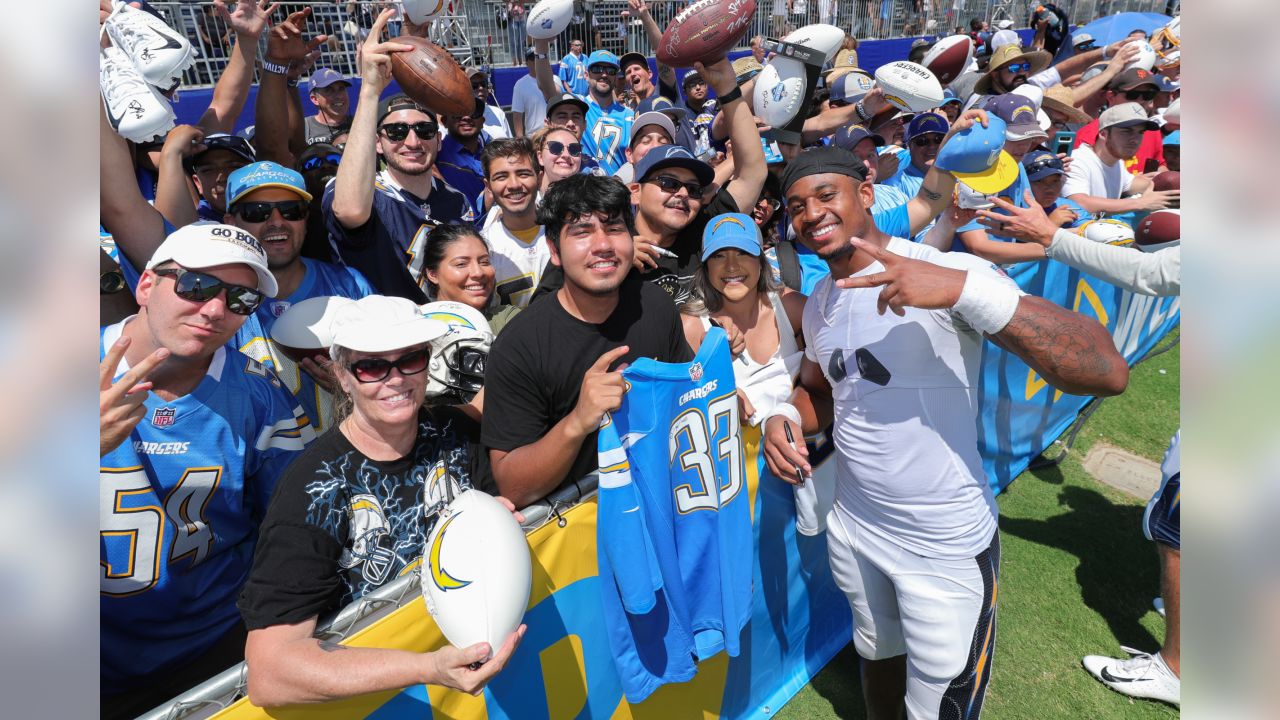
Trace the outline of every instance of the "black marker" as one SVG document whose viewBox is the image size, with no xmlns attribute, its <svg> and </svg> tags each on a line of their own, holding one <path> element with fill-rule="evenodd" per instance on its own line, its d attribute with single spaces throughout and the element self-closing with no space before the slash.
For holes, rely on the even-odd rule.
<svg viewBox="0 0 1280 720">
<path fill-rule="evenodd" d="M 790 423 L 786 422 L 784 417 L 784 428 L 787 440 L 794 448 L 795 442 L 794 437 L 790 427 Z M 799 481 L 798 486 L 803 487 L 805 483 L 805 475 L 799 464 L 793 464 Z"/>
</svg>

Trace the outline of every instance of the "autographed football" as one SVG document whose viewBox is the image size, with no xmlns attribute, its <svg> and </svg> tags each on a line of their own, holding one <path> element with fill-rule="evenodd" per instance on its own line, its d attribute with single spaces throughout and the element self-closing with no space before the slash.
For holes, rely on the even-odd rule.
<svg viewBox="0 0 1280 720">
<path fill-rule="evenodd" d="M 1166 209 L 1154 212 L 1148 215 L 1139 222 L 1135 230 L 1135 245 L 1140 249 L 1146 252 L 1153 252 L 1160 249 L 1180 244 L 1180 209 Z"/>
<path fill-rule="evenodd" d="M 1128 245 L 1132 243 L 1135 236 L 1134 229 L 1125 222 L 1110 218 L 1102 218 L 1086 222 L 1076 230 L 1077 234 L 1082 234 L 1085 238 L 1095 242 L 1114 245 Z"/>
<path fill-rule="evenodd" d="M 531 586 L 531 564 L 529 548 L 523 531 L 510 511 L 492 496 L 475 489 L 468 489 L 460 494 L 443 510 L 427 540 L 420 570 L 421 588 L 428 610 L 451 644 L 462 649 L 480 642 L 488 642 L 495 653 L 500 648 L 508 635 L 519 627 L 529 601 Z"/>
<path fill-rule="evenodd" d="M 697 62 L 709 63 L 724 57 L 729 50 L 736 46 L 748 28 L 756 9 L 756 0 L 697 0 L 682 11 L 673 19 L 664 32 L 656 52 L 656 57 L 659 62 L 672 67 L 691 67 Z"/>
<path fill-rule="evenodd" d="M 923 66 L 932 72 L 941 84 L 947 85 L 967 69 L 973 60 L 974 48 L 972 39 L 966 35 L 954 35 L 938 40 L 921 61 Z"/>
<path fill-rule="evenodd" d="M 551 39 L 563 32 L 568 26 L 574 14 L 574 0 L 539 0 L 528 13 L 526 26 L 528 36 L 535 39 Z"/>
<path fill-rule="evenodd" d="M 783 37 L 782 41 L 819 51 L 825 54 L 827 63 L 831 63 L 836 54 L 840 50 L 845 37 L 844 31 L 834 25 L 824 24 L 811 24 L 800 28 Z"/>
<path fill-rule="evenodd" d="M 1178 171 L 1168 170 L 1153 177 L 1153 188 L 1158 191 L 1175 190 L 1180 190 L 1180 174 Z"/>
<path fill-rule="evenodd" d="M 1154 49 L 1149 42 L 1141 40 L 1135 40 L 1128 44 L 1138 43 L 1139 48 L 1137 57 L 1125 66 L 1125 70 L 1136 68 L 1151 71 L 1155 64 L 1157 57 Z"/>
<path fill-rule="evenodd" d="M 476 104 L 468 78 L 462 68 L 447 50 L 426 39 L 413 36 L 401 36 L 394 38 L 395 42 L 415 46 L 412 51 L 391 53 L 392 75 L 404 92 L 418 102 L 435 112 L 447 115 L 469 115 L 474 112 Z"/>
<path fill-rule="evenodd" d="M 906 112 L 923 112 L 939 106 L 943 99 L 943 90 L 937 78 L 931 71 L 919 64 L 906 61 L 897 61 L 881 66 L 875 73 L 876 84 L 882 88 L 886 100 L 895 107 Z"/>
<path fill-rule="evenodd" d="M 338 309 L 353 302 L 350 298 L 335 296 L 320 296 L 306 299 L 291 305 L 274 322 L 270 331 L 271 339 L 275 345 L 286 357 L 299 364 L 305 358 L 328 360 L 333 338 L 331 327 L 332 318 Z"/>
<path fill-rule="evenodd" d="M 807 72 L 803 62 L 790 57 L 774 56 L 757 77 L 753 90 L 753 105 L 756 116 L 760 117 L 765 123 L 775 128 L 783 128 L 796 116 L 805 100 L 807 85 Z"/>
<path fill-rule="evenodd" d="M 403 9 L 406 18 L 413 23 L 420 25 L 445 12 L 448 6 L 448 0 L 402 0 Z"/>
</svg>

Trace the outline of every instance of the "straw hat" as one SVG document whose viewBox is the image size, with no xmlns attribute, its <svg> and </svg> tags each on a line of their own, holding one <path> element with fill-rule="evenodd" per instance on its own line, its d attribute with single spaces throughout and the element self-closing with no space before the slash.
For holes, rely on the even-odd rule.
<svg viewBox="0 0 1280 720">
<path fill-rule="evenodd" d="M 981 94 L 993 94 L 992 84 L 999 70 L 1003 67 L 1016 61 L 1024 60 L 1030 62 L 1031 66 L 1028 76 L 1041 72 L 1050 66 L 1053 57 L 1047 52 L 1042 50 L 1026 51 L 1018 45 L 1004 45 L 994 52 L 988 66 L 986 74 L 978 80 L 972 91 Z"/>
</svg>

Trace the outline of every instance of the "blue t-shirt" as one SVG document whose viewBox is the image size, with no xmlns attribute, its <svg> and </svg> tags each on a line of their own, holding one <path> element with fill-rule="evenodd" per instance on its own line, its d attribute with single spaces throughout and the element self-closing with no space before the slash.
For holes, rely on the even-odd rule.
<svg viewBox="0 0 1280 720">
<path fill-rule="evenodd" d="M 586 71 L 586 57 L 577 57 L 569 53 L 560 60 L 558 76 L 568 87 L 569 92 L 581 96 L 587 95 L 589 91 L 589 86 Z"/>
<path fill-rule="evenodd" d="M 470 220 L 475 222 L 484 216 L 483 201 L 482 197 L 485 189 L 483 168 L 481 157 L 484 148 L 492 139 L 487 132 L 482 131 L 479 137 L 477 150 L 474 154 L 470 152 L 457 140 L 450 135 L 443 137 L 435 164 L 447 183 L 466 197 L 474 215 Z"/>
<path fill-rule="evenodd" d="M 1045 214 L 1050 214 L 1060 207 L 1066 207 L 1073 211 L 1077 214 L 1077 219 L 1061 226 L 1065 228 L 1072 229 L 1079 227 L 1089 221 L 1094 219 L 1094 215 L 1086 210 L 1075 201 L 1069 198 L 1061 197 L 1052 205 L 1044 208 Z"/>
<path fill-rule="evenodd" d="M 696 673 L 696 663 L 724 650 L 737 657 L 740 631 L 749 619 L 752 602 L 752 524 L 745 475 L 738 401 L 727 340 L 722 330 L 710 328 L 693 362 L 668 364 L 641 357 L 622 373 L 629 385 L 619 409 L 607 417 L 598 434 L 599 486 L 598 561 L 611 648 L 628 702 L 639 703 L 664 683 L 689 681 Z"/>
<path fill-rule="evenodd" d="M 909 156 L 904 156 L 904 162 L 896 174 L 883 183 L 898 189 L 909 198 L 917 195 L 927 173 L 919 171 L 909 160 Z"/>
<path fill-rule="evenodd" d="M 312 376 L 270 342 L 270 330 L 276 319 L 294 304 L 313 297 L 337 296 L 358 299 L 375 293 L 359 270 L 303 257 L 306 273 L 302 282 L 294 292 L 283 298 L 267 298 L 234 336 L 230 344 L 234 348 L 271 369 L 302 406 L 318 434 L 328 429 L 333 413 L 333 396 L 315 383 Z"/>
<path fill-rule="evenodd" d="M 321 202 L 334 255 L 345 265 L 359 270 L 378 293 L 406 298 L 420 304 L 427 302 L 424 288 L 427 281 L 423 265 L 427 234 L 440 224 L 474 221 L 474 212 L 464 195 L 439 179 L 432 179 L 432 191 L 425 201 L 399 186 L 387 171 L 375 175 L 372 211 L 364 225 L 354 229 L 344 228 L 334 215 L 333 204 L 336 178 L 327 185 Z"/>
<path fill-rule="evenodd" d="M 610 107 L 603 108 L 590 96 L 581 97 L 589 105 L 585 118 L 586 127 L 582 140 L 586 153 L 590 155 L 605 174 L 613 176 L 626 161 L 624 150 L 629 140 L 634 118 L 634 111 L 615 101 Z"/>
<path fill-rule="evenodd" d="M 189 394 L 168 402 L 152 393 L 145 402 L 146 414 L 127 439 L 100 461 L 100 664 L 103 692 L 113 694 L 144 686 L 152 676 L 196 659 L 241 621 L 235 601 L 249 572 L 260 523 L 280 473 L 315 436 L 307 416 L 266 367 L 225 346 L 216 350 L 203 381 Z M 100 360 L 119 337 L 126 321 L 100 329 Z"/>
</svg>

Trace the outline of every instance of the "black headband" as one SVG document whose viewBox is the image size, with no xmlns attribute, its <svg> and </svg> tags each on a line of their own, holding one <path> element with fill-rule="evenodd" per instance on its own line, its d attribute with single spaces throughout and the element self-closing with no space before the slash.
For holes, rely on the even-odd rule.
<svg viewBox="0 0 1280 720">
<path fill-rule="evenodd" d="M 867 169 L 865 163 L 849 150 L 835 146 L 823 146 L 802 151 L 789 163 L 782 173 L 781 184 L 784 195 L 795 182 L 804 177 L 817 174 L 833 173 L 854 178 L 858 183 L 867 179 Z"/>
</svg>

